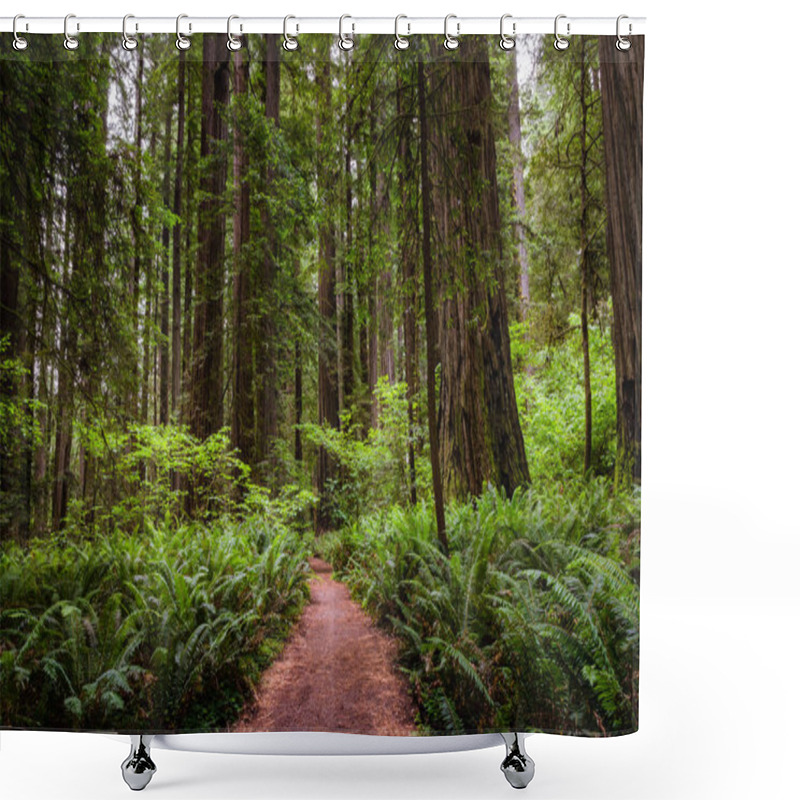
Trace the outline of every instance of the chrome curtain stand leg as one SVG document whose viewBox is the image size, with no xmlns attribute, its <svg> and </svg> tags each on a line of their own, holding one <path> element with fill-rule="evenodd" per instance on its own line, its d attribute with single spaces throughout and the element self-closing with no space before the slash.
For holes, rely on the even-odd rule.
<svg viewBox="0 0 800 800">
<path fill-rule="evenodd" d="M 501 765 L 501 769 L 510 785 L 517 789 L 524 789 L 534 777 L 535 767 L 533 760 L 525 751 L 523 734 L 515 733 L 502 733 L 506 748 L 506 756 Z"/>
<path fill-rule="evenodd" d="M 150 745 L 154 737 L 150 735 L 131 735 L 131 748 L 129 756 L 123 761 L 121 768 L 124 781 L 132 790 L 137 791 L 143 790 L 149 783 L 157 768 L 150 755 Z"/>
</svg>

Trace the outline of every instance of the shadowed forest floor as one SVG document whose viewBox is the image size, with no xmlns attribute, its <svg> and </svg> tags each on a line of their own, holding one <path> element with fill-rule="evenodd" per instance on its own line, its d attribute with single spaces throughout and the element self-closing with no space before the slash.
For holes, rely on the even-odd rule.
<svg viewBox="0 0 800 800">
<path fill-rule="evenodd" d="M 332 566 L 318 558 L 312 558 L 311 599 L 279 659 L 263 674 L 256 698 L 232 730 L 238 732 L 281 731 L 322 731 L 380 735 L 410 735 L 416 732 L 413 707 L 404 683 L 394 666 L 397 655 L 396 643 L 376 627 L 365 613 L 351 598 L 347 587 L 331 578 Z"/>
</svg>

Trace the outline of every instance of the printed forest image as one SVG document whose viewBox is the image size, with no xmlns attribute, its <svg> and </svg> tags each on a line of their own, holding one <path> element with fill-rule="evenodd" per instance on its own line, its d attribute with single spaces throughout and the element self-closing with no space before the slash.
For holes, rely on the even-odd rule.
<svg viewBox="0 0 800 800">
<path fill-rule="evenodd" d="M 438 37 L 417 36 L 399 53 L 392 37 L 359 35 L 352 52 L 340 51 L 335 36 L 307 35 L 288 53 L 278 35 L 250 36 L 233 52 L 222 35 L 194 35 L 189 50 L 178 51 L 171 36 L 142 36 L 135 51 L 123 50 L 119 36 L 82 34 L 79 51 L 67 53 L 59 36 L 40 37 L 23 53 L 2 47 L 0 70 L 0 727 L 131 732 L 330 731 L 394 736 L 530 730 L 605 737 L 638 728 L 642 297 L 642 97 L 644 39 L 622 54 L 611 37 L 574 36 L 563 53 L 547 37 L 521 36 L 507 53 L 493 37 L 465 36 L 451 53 Z"/>
</svg>

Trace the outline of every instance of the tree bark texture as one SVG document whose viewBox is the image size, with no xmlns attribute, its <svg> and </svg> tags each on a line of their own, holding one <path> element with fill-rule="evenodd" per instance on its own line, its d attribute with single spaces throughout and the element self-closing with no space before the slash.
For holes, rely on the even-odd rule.
<svg viewBox="0 0 800 800">
<path fill-rule="evenodd" d="M 616 51 L 614 37 L 600 36 L 601 86 L 606 167 L 607 219 L 607 237 L 613 309 L 613 333 L 615 357 L 617 408 L 617 454 L 616 479 L 619 484 L 641 479 L 642 244 L 642 187 L 644 39 L 640 37 L 628 52 Z"/>
<path fill-rule="evenodd" d="M 249 74 L 242 48 L 234 53 L 234 93 L 238 101 L 234 126 L 234 150 L 233 159 L 235 206 L 233 232 L 234 266 L 233 299 L 232 362 L 233 374 L 231 412 L 231 434 L 232 446 L 239 452 L 239 457 L 245 464 L 252 465 L 254 456 L 255 415 L 253 389 L 253 371 L 252 292 L 250 276 L 251 270 L 247 250 L 250 237 L 250 186 L 247 178 L 248 162 L 242 118 L 244 111 L 241 104 L 246 96 Z"/>
<path fill-rule="evenodd" d="M 480 494 L 486 481 L 504 489 L 509 496 L 530 479 L 517 408 L 511 361 L 494 135 L 491 120 L 491 89 L 487 42 L 481 37 L 465 38 L 456 56 L 437 69 L 440 88 L 433 96 L 436 107 L 435 143 L 431 168 L 436 177 L 435 199 L 437 256 L 441 303 L 440 308 L 439 350 L 441 361 L 439 428 L 445 498 L 463 498 Z"/>
<path fill-rule="evenodd" d="M 225 226 L 224 201 L 227 173 L 227 159 L 224 148 L 228 128 L 223 123 L 223 112 L 229 102 L 229 53 L 224 35 L 204 34 L 203 46 L 202 124 L 201 129 L 201 159 L 207 159 L 205 172 L 201 180 L 202 197 L 199 210 L 198 251 L 194 329 L 191 431 L 203 440 L 221 428 L 223 423 L 223 309 Z"/>
</svg>

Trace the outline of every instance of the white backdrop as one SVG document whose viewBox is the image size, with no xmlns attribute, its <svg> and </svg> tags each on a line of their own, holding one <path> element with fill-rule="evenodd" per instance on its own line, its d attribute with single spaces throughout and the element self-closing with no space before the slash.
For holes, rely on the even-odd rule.
<svg viewBox="0 0 800 800">
<path fill-rule="evenodd" d="M 538 772 L 527 793 L 541 800 L 627 800 L 766 797 L 772 800 L 797 797 L 797 777 L 789 771 L 797 756 L 800 697 L 795 675 L 800 625 L 798 484 L 798 373 L 796 308 L 800 278 L 797 238 L 799 204 L 794 43 L 800 21 L 796 5 L 763 3 L 744 14 L 729 3 L 651 2 L 570 2 L 568 7 L 508 0 L 503 8 L 472 0 L 347 1 L 345 5 L 295 0 L 273 6 L 246 0 L 230 7 L 206 0 L 86 0 L 21 0 L 3 12 L 40 16 L 78 14 L 201 15 L 446 15 L 642 15 L 648 17 L 645 93 L 644 295 L 644 486 L 642 580 L 641 731 L 613 741 L 537 736 L 528 741 Z M 388 798 L 489 800 L 511 793 L 499 770 L 502 748 L 472 753 L 402 757 L 296 758 L 221 756 L 154 751 L 158 772 L 146 793 L 167 800 L 215 798 Z M 127 797 L 118 766 L 127 752 L 127 741 L 79 734 L 3 732 L 0 753 L 0 787 L 4 800 Z"/>
</svg>

